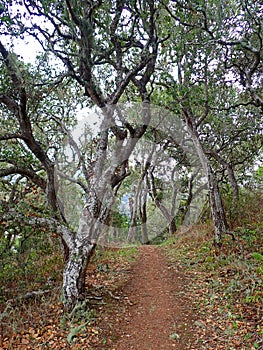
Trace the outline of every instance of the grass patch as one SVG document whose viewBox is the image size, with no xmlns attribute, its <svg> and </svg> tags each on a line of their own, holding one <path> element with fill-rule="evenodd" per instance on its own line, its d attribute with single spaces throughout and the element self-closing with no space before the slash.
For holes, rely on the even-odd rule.
<svg viewBox="0 0 263 350">
<path fill-rule="evenodd" d="M 105 261 L 112 260 L 116 260 L 120 259 L 124 260 L 128 262 L 135 262 L 138 256 L 138 251 L 137 246 L 130 246 L 132 247 L 118 248 L 110 248 L 106 249 L 102 248 L 98 248 L 96 255 L 95 261 L 98 263 L 101 263 Z"/>
</svg>

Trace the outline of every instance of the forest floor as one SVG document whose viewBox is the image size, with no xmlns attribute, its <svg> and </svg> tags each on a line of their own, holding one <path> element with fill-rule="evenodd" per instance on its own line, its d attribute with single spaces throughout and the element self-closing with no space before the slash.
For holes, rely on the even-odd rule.
<svg viewBox="0 0 263 350">
<path fill-rule="evenodd" d="M 196 349 L 189 346 L 194 342 L 193 333 L 193 324 L 195 317 L 190 300 L 185 296 L 189 277 L 170 266 L 163 250 L 159 246 L 148 245 L 128 250 L 128 259 L 125 250 L 119 255 L 116 250 L 107 252 L 105 258 L 97 264 L 92 264 L 89 268 L 87 275 L 87 284 L 89 292 L 86 297 L 92 305 L 92 311 L 82 309 L 76 312 L 71 320 L 65 318 L 59 326 L 57 319 L 63 319 L 61 313 L 57 318 L 50 314 L 50 322 L 44 321 L 46 326 L 39 326 L 40 315 L 34 314 L 36 324 L 28 319 L 24 329 L 10 338 L 6 336 L 0 349 L 81 349 L 141 350 Z M 54 301 L 47 306 L 59 313 L 58 303 Z M 116 254 L 117 258 L 110 258 Z"/>
<path fill-rule="evenodd" d="M 148 350 L 187 349 L 193 340 L 192 338 L 194 317 L 190 300 L 185 295 L 184 290 L 187 286 L 187 276 L 172 269 L 168 265 L 163 252 L 157 246 L 143 246 L 139 248 L 138 259 L 129 272 L 129 279 L 120 290 L 122 302 L 115 303 L 114 307 L 111 310 L 110 316 L 107 322 L 111 322 L 112 333 L 114 333 L 117 341 L 109 348 L 119 350 Z"/>
<path fill-rule="evenodd" d="M 239 245 L 229 239 L 224 242 L 224 249 L 218 257 L 215 253 L 210 233 L 197 229 L 179 234 L 161 246 L 144 246 L 121 249 L 98 249 L 94 258 L 87 272 L 87 292 L 81 305 L 70 315 L 64 314 L 60 297 L 60 282 L 56 281 L 49 289 L 53 292 L 27 299 L 13 299 L 2 305 L 0 317 L 0 349 L 38 350 L 42 349 L 123 350 L 167 350 L 171 349 L 180 350 L 250 350 L 263 349 L 263 326 L 262 257 L 258 252 L 262 252 L 262 228 L 252 228 L 241 232 L 239 242 L 242 246 L 242 254 L 239 254 Z M 249 245 L 244 241 L 241 237 L 249 237 Z"/>
</svg>

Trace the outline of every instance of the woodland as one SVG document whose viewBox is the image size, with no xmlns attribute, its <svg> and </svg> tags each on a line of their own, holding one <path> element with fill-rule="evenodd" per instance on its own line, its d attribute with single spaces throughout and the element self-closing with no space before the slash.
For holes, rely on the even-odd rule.
<svg viewBox="0 0 263 350">
<path fill-rule="evenodd" d="M 117 290 L 127 282 L 124 271 L 130 271 L 136 281 L 139 261 L 146 261 L 141 270 L 148 269 L 154 275 L 154 264 L 164 264 L 164 269 L 177 269 L 177 278 L 188 281 L 189 288 L 182 282 L 178 295 L 189 295 L 186 304 L 195 311 L 190 316 L 198 340 L 192 339 L 191 331 L 185 342 L 179 331 L 170 332 L 169 340 L 181 350 L 192 340 L 190 349 L 263 349 L 262 305 L 263 247 L 262 237 L 263 141 L 262 131 L 263 95 L 263 6 L 260 1 L 244 0 L 149 1 L 139 0 L 94 1 L 82 0 L 0 0 L 0 289 L 0 348 L 7 349 L 115 349 L 112 331 L 102 321 L 110 310 L 117 310 L 116 303 L 129 307 Z M 91 306 L 93 300 L 111 305 L 108 310 Z M 122 347 L 117 345 L 116 349 L 132 349 L 131 345 Z M 176 287 L 166 284 L 169 292 Z M 148 268 L 147 256 L 153 261 Z M 165 264 L 156 252 L 165 257 Z M 37 331 L 31 325 L 38 324 Z M 156 307 L 151 306 L 151 315 Z"/>
</svg>

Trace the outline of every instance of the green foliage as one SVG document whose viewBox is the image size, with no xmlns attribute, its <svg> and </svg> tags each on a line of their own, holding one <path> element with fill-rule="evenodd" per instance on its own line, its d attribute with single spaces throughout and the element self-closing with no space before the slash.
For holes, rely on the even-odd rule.
<svg viewBox="0 0 263 350">
<path fill-rule="evenodd" d="M 262 93 L 260 82 L 262 69 L 259 57 L 262 44 L 261 6 L 258 2 L 228 1 L 227 6 L 216 1 L 146 2 L 128 1 L 124 3 L 107 1 L 94 3 L 83 1 L 70 1 L 40 0 L 35 7 L 32 2 L 26 2 L 36 17 L 32 14 L 29 22 L 27 10 L 20 1 L 13 0 L 0 5 L 1 30 L 6 36 L 23 39 L 27 31 L 34 37 L 40 35 L 44 53 L 38 56 L 34 64 L 25 64 L 13 51 L 11 39 L 9 59 L 17 70 L 9 71 L 4 59 L 0 60 L 1 137 L 21 133 L 21 111 L 25 107 L 28 120 L 27 129 L 32 129 L 32 134 L 44 155 L 48 155 L 51 162 L 60 159 L 66 163 L 65 169 L 82 181 L 79 159 L 73 169 L 65 156 L 65 139 L 66 129 L 72 129 L 77 119 L 76 115 L 81 106 L 92 105 L 91 96 L 104 96 L 110 101 L 113 93 L 123 85 L 127 94 L 122 96 L 123 101 L 139 101 L 138 87 L 153 73 L 139 62 L 149 61 L 153 54 L 156 41 L 150 42 L 150 36 L 156 24 L 159 42 L 157 68 L 154 72 L 154 77 L 145 88 L 151 96 L 151 101 L 172 112 L 169 119 L 174 131 L 177 127 L 172 121 L 188 112 L 196 126 L 196 132 L 220 180 L 231 225 L 237 238 L 236 243 L 224 238 L 225 253 L 216 258 L 212 244 L 196 235 L 193 245 L 196 255 L 192 256 L 188 249 L 192 242 L 184 246 L 184 240 L 180 237 L 175 239 L 183 267 L 198 266 L 203 272 L 216 273 L 228 273 L 230 265 L 235 274 L 226 287 L 226 298 L 237 295 L 247 281 L 242 269 L 250 274 L 255 284 L 244 293 L 246 302 L 258 303 L 260 282 L 262 275 L 262 252 L 260 248 L 262 232 L 262 196 L 254 191 L 262 186 L 262 164 L 255 171 L 255 165 L 262 152 L 262 116 L 260 112 Z M 0 275 L 2 299 L 9 298 L 6 285 L 18 284 L 18 292 L 27 288 L 27 281 L 38 284 L 45 281 L 47 272 L 57 278 L 51 266 L 58 263 L 50 232 L 29 226 L 24 220 L 3 217 L 13 211 L 28 217 L 48 214 L 45 210 L 45 192 L 35 193 L 36 189 L 18 171 L 1 178 Z M 0 171 L 13 167 L 25 167 L 46 181 L 45 166 L 25 143 L 27 137 L 1 140 L 0 151 Z M 171 158 L 178 162 L 178 181 L 185 195 L 181 202 L 181 208 L 187 205 L 187 176 L 191 173 L 181 148 L 175 145 L 169 146 L 164 160 Z M 62 184 L 67 190 L 64 194 L 69 203 L 69 219 L 75 229 L 79 223 L 76 218 L 83 201 L 82 191 L 71 190 L 66 180 Z M 116 207 L 112 215 L 112 226 L 122 228 L 126 234 L 130 223 L 128 215 Z M 227 165 L 231 166 L 241 188 L 239 200 L 234 207 Z M 134 171 L 126 179 L 119 193 L 119 198 L 124 195 L 132 196 L 132 183 L 140 178 L 142 173 Z M 156 199 L 161 201 L 168 195 L 165 189 L 169 181 L 166 175 L 156 177 L 157 194 Z M 88 163 L 93 163 L 97 140 L 90 140 L 81 151 Z M 125 250 L 107 253 L 113 258 L 134 259 L 137 253 L 135 247 Z M 160 145 L 166 141 L 166 135 L 155 135 L 150 127 L 145 134 L 146 141 Z M 130 113 L 127 121 L 134 125 L 138 123 L 138 109 Z M 4 96 L 15 105 L 20 104 L 18 113 L 14 113 L 7 103 L 3 104 Z M 149 152 L 149 146 L 143 144 L 144 148 L 132 156 L 146 157 Z M 80 205 L 72 210 L 72 193 L 77 193 L 76 197 Z M 222 287 L 220 278 L 210 287 L 216 292 Z M 150 5 L 154 5 L 154 26 L 149 19 Z M 72 341 L 79 329 L 72 328 L 68 340 Z M 210 154 L 209 149 L 222 158 L 221 162 Z M 50 257 L 43 266 L 39 261 L 46 256 Z M 151 202 L 147 209 L 149 214 L 155 209 Z M 111 133 L 110 146 L 114 149 L 114 137 Z M 23 86 L 14 84 L 14 74 Z M 163 238 L 160 234 L 153 242 L 160 243 Z M 131 79 L 126 74 L 135 70 Z M 43 25 L 35 25 L 39 18 Z M 124 130 L 126 125 L 118 120 Z M 45 34 L 45 41 L 38 31 Z M 53 58 L 56 52 L 59 60 Z M 121 81 L 125 75 L 128 81 Z"/>
<path fill-rule="evenodd" d="M 124 229 L 124 230 L 129 228 L 130 220 L 129 215 L 122 213 L 118 210 L 114 210 L 112 213 L 112 218 L 111 225 L 115 227 Z"/>
<path fill-rule="evenodd" d="M 89 322 L 85 322 L 85 323 L 71 328 L 69 333 L 67 337 L 67 340 L 70 345 L 73 341 L 74 337 L 75 337 L 83 331 L 84 331 L 85 328 L 88 323 Z"/>
<path fill-rule="evenodd" d="M 24 294 L 29 291 L 37 289 L 49 289 L 50 285 L 61 279 L 61 275 L 59 271 L 63 264 L 62 257 L 55 253 L 57 248 L 59 252 L 59 242 L 53 237 L 53 233 L 47 230 L 42 230 L 28 226 L 24 228 L 19 235 L 15 236 L 14 242 L 7 248 L 5 235 L 0 238 L 0 246 L 1 250 L 0 255 L 0 302 L 6 301 L 8 299 L 12 299 Z"/>
<path fill-rule="evenodd" d="M 95 320 L 96 314 L 94 310 L 89 308 L 89 304 L 85 301 L 81 301 L 83 302 L 78 302 L 70 314 L 64 313 L 62 317 L 60 322 L 61 328 L 66 330 L 68 332 L 67 337 L 67 341 L 70 345 L 78 341 L 77 337 L 86 332 L 87 332 Z"/>
<path fill-rule="evenodd" d="M 228 214 L 231 227 L 238 230 L 238 232 L 241 227 L 241 231 L 245 230 L 250 228 L 245 228 L 253 222 L 257 224 L 258 228 L 262 227 L 262 213 L 263 209 L 261 204 L 262 202 L 262 193 L 260 189 L 254 187 L 250 188 L 241 187 L 239 191 L 239 198 L 233 201 L 232 195 L 228 192 L 224 197 L 224 201 L 226 210 Z"/>
<path fill-rule="evenodd" d="M 157 235 L 151 239 L 150 238 L 149 244 L 158 245 L 162 245 L 166 242 L 168 234 L 168 232 L 165 232 L 164 230 L 164 232 L 158 235 Z"/>
<path fill-rule="evenodd" d="M 180 338 L 179 334 L 175 333 L 171 333 L 169 336 L 170 339 L 173 340 L 178 340 Z"/>
<path fill-rule="evenodd" d="M 263 255 L 257 252 L 252 253 L 251 255 L 257 262 L 262 263 L 263 263 Z"/>
<path fill-rule="evenodd" d="M 263 166 L 259 166 L 257 170 L 256 170 L 252 176 L 252 177 L 254 181 L 254 186 L 257 188 L 262 188 L 263 184 Z"/>
</svg>

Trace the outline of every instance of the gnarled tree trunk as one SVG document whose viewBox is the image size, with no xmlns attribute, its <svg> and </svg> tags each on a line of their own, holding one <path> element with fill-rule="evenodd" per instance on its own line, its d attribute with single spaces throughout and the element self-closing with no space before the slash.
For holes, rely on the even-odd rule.
<svg viewBox="0 0 263 350">
<path fill-rule="evenodd" d="M 63 275 L 63 297 L 65 308 L 71 311 L 74 306 L 81 298 L 84 292 L 85 280 L 85 273 L 89 262 L 93 252 L 95 248 L 95 245 L 90 242 L 86 245 L 81 244 L 81 247 L 74 247 L 70 252 L 69 258 L 64 270 Z"/>
<path fill-rule="evenodd" d="M 107 203 L 104 207 L 93 191 L 91 190 L 87 203 L 80 216 L 78 231 L 69 238 L 66 242 L 69 250 L 69 256 L 63 274 L 63 285 L 62 289 L 63 293 L 63 302 L 66 310 L 71 311 L 78 301 L 82 299 L 85 288 L 85 283 L 86 269 L 95 249 L 98 237 L 102 229 L 101 225 L 107 221 L 109 211 L 115 201 L 113 196 L 107 198 L 108 193 L 105 192 L 104 198 Z"/>
<path fill-rule="evenodd" d="M 127 140 L 125 147 L 117 147 L 121 146 L 125 138 L 120 135 L 116 148 L 112 153 L 107 154 L 108 136 L 107 130 L 101 132 L 97 153 L 97 159 L 92 177 L 90 178 L 89 191 L 86 200 L 86 204 L 80 216 L 78 231 L 71 238 L 67 243 L 69 250 L 69 256 L 63 276 L 63 301 L 65 306 L 68 311 L 72 310 L 78 301 L 82 299 L 83 292 L 85 288 L 85 275 L 87 267 L 100 234 L 109 222 L 108 218 L 115 201 L 117 190 L 122 181 L 130 174 L 128 162 L 128 158 L 133 150 L 138 140 L 144 133 L 146 129 L 146 124 L 144 128 L 138 127 L 138 129 L 134 129 L 134 137 Z M 106 154 L 109 155 L 111 161 L 107 159 Z"/>
</svg>

